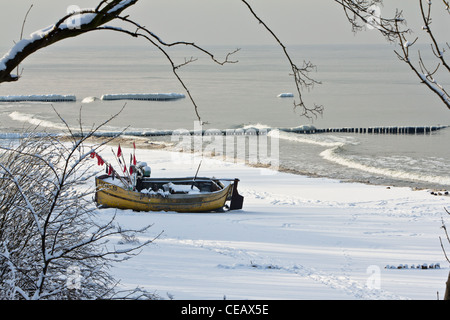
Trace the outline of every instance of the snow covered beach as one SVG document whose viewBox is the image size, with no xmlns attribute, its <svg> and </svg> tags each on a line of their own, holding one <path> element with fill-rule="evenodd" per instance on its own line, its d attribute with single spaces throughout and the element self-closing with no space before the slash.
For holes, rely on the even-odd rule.
<svg viewBox="0 0 450 320">
<path fill-rule="evenodd" d="M 439 181 L 448 181 L 449 159 L 448 139 L 450 131 L 446 129 L 432 135 L 330 134 L 303 135 L 287 132 L 280 136 L 280 165 L 294 172 L 330 179 L 313 178 L 285 173 L 265 174 L 260 169 L 208 159 L 203 160 L 200 175 L 240 178 L 239 191 L 245 198 L 243 211 L 203 214 L 149 213 L 100 209 L 101 218 L 108 218 L 115 213 L 123 226 L 139 227 L 152 224 L 148 236 L 149 240 L 164 230 L 162 236 L 138 256 L 116 266 L 113 272 L 126 288 L 141 286 L 165 298 L 169 296 L 175 299 L 336 299 L 437 299 L 437 291 L 442 299 L 449 269 L 440 247 L 439 236 L 445 236 L 441 227 L 441 217 L 449 221 L 443 207 L 449 208 L 450 197 L 432 196 L 427 189 L 412 191 L 409 187 L 415 182 L 410 179 L 396 179 L 397 175 L 430 178 L 432 187 Z M 380 71 L 388 59 L 372 46 L 361 55 L 353 48 L 340 48 L 341 56 L 337 58 L 335 49 L 309 48 L 306 55 L 302 46 L 302 55 L 315 56 L 325 72 L 322 76 L 327 86 L 324 104 L 330 106 L 327 116 L 313 124 L 319 128 L 449 124 L 449 111 L 418 112 L 429 100 L 407 81 L 401 88 L 385 81 L 390 75 Z M 145 62 L 148 58 L 146 50 L 124 49 L 110 50 L 98 48 L 86 51 L 65 50 L 60 54 L 46 56 L 45 60 L 27 68 L 30 73 L 12 87 L 3 87 L 2 96 L 41 92 L 73 92 L 83 98 L 83 118 L 88 120 L 87 127 L 104 121 L 106 116 L 123 108 L 123 101 L 103 101 L 97 98 L 104 92 L 175 92 L 164 67 L 155 73 L 154 64 L 142 69 L 142 64 L 122 64 L 130 53 Z M 208 128 L 241 129 L 261 123 L 275 129 L 301 125 L 291 111 L 291 100 L 277 98 L 276 94 L 289 89 L 278 74 L 279 67 L 261 77 L 259 63 L 270 65 L 279 60 L 271 54 L 279 50 L 256 47 L 248 52 L 250 57 L 264 53 L 263 57 L 242 70 L 243 77 L 237 82 L 235 72 L 218 75 L 214 68 L 202 71 L 197 78 L 209 80 L 189 83 L 202 93 L 202 108 L 213 122 Z M 126 112 L 104 130 L 115 133 L 130 125 L 130 132 L 146 132 L 196 128 L 191 121 L 192 107 L 186 98 L 172 102 L 128 101 Z M 22 137 L 23 128 L 39 126 L 49 133 L 59 133 L 65 128 L 49 103 L 1 103 L 2 138 L 11 139 Z M 153 176 L 193 176 L 201 159 L 191 160 L 192 155 L 156 150 L 138 149 L 138 160 L 151 164 Z M 74 128 L 78 127 L 79 107 L 71 102 L 57 104 L 56 109 Z M 347 70 L 360 70 L 342 84 L 341 61 L 358 68 L 342 67 Z M 80 53 L 90 62 L 86 67 L 96 76 L 86 78 L 86 69 L 79 69 Z M 249 77 L 253 79 L 274 79 L 263 95 L 259 89 L 268 83 L 247 81 Z M 367 78 L 367 57 L 371 57 L 371 86 L 360 80 Z M 379 186 L 341 182 L 332 179 L 376 182 Z M 411 269 L 419 265 L 440 263 L 440 269 Z M 156 87 L 143 80 L 150 73 L 158 78 Z M 132 75 L 126 82 L 116 81 L 117 74 L 127 74 L 131 71 Z M 41 63 L 48 67 L 46 81 L 42 81 Z M 112 244 L 120 249 L 123 239 L 115 239 Z M 394 188 L 401 182 L 405 188 Z M 356 89 L 361 95 L 351 95 Z M 404 118 L 406 107 L 409 117 Z M 406 264 L 408 268 L 396 269 Z"/>
<path fill-rule="evenodd" d="M 100 209 L 100 217 L 107 219 L 115 214 L 122 225 L 136 228 L 151 224 L 147 238 L 152 238 L 164 231 L 160 237 L 137 256 L 116 266 L 112 271 L 126 288 L 142 287 L 165 298 L 171 297 L 176 300 L 265 299 L 283 300 L 300 299 L 340 300 L 415 299 L 435 300 L 443 296 L 449 269 L 440 245 L 439 236 L 444 236 L 441 218 L 448 224 L 449 218 L 443 209 L 450 204 L 450 196 L 432 196 L 429 191 L 341 182 L 334 180 L 282 173 L 204 157 L 199 175 L 240 179 L 239 192 L 245 197 L 243 210 L 233 212 L 188 214 L 157 212 L 135 212 L 127 210 Z M 138 149 L 135 154 L 139 160 L 146 161 L 152 168 L 152 177 L 191 176 L 196 171 L 200 158 L 190 154 L 158 150 Z M 120 246 L 120 238 L 115 245 Z"/>
</svg>

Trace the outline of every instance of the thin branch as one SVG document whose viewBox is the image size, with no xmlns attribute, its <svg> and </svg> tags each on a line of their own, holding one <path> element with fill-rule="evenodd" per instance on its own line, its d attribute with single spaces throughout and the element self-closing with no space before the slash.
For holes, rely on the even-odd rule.
<svg viewBox="0 0 450 320">
<path fill-rule="evenodd" d="M 360 0 L 356 1 L 352 0 L 333 0 L 342 7 L 346 16 L 352 27 L 353 32 L 360 31 L 370 26 L 376 29 L 390 42 L 395 42 L 400 35 L 409 33 L 411 31 L 407 28 L 399 30 L 397 27 L 399 22 L 405 23 L 402 11 L 397 10 L 393 18 L 387 18 L 380 16 L 375 16 L 373 11 L 375 7 L 382 6 L 383 0 Z"/>
<path fill-rule="evenodd" d="M 440 47 L 432 31 L 431 26 L 431 11 L 432 3 L 431 1 L 427 1 L 428 5 L 428 11 L 429 12 L 425 13 L 423 5 L 423 0 L 420 0 L 420 6 L 422 18 L 424 22 L 424 29 L 428 34 L 432 42 L 432 48 L 433 52 L 437 58 L 441 61 L 442 65 L 446 67 L 447 71 L 450 72 L 450 67 L 447 63 L 444 56 L 443 51 Z"/>
<path fill-rule="evenodd" d="M 445 9 L 450 15 L 450 2 L 446 0 L 442 0 L 443 3 L 445 7 Z"/>
<path fill-rule="evenodd" d="M 295 80 L 296 89 L 299 96 L 299 103 L 294 102 L 294 107 L 300 106 L 303 110 L 302 115 L 311 118 L 312 116 L 316 117 L 323 114 L 323 106 L 315 105 L 313 107 L 309 107 L 304 103 L 302 95 L 301 88 L 312 88 L 316 84 L 320 84 L 320 82 L 313 79 L 308 74 L 316 68 L 311 62 L 304 62 L 303 67 L 299 68 L 296 64 L 294 64 L 288 52 L 286 47 L 277 36 L 257 14 L 246 0 L 241 0 L 247 7 L 256 20 L 267 30 L 281 47 L 289 63 L 293 73 L 292 75 Z"/>
<path fill-rule="evenodd" d="M 21 30 L 20 39 L 21 41 L 23 38 L 23 34 L 25 25 L 29 14 L 32 8 L 33 8 L 33 4 L 32 4 L 26 13 L 26 14 L 23 21 Z M 20 65 L 18 65 L 17 68 L 17 76 L 20 77 L 20 73 L 19 68 Z"/>
</svg>

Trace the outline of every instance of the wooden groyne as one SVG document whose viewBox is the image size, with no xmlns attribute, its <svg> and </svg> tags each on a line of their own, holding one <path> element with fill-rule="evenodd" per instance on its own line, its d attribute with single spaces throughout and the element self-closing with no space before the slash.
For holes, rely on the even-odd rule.
<svg viewBox="0 0 450 320">
<path fill-rule="evenodd" d="M 73 95 L 57 95 L 53 94 L 51 95 L 39 95 L 17 96 L 0 96 L 0 102 L 75 102 L 77 98 Z"/>
<path fill-rule="evenodd" d="M 318 129 L 313 127 L 309 127 L 303 128 L 302 127 L 285 129 L 280 129 L 281 131 L 307 134 L 322 133 L 348 133 L 371 134 L 427 134 L 444 129 L 450 126 L 387 126 L 389 127 L 381 126 L 375 126 L 377 127 L 357 128 L 350 127 L 338 128 L 334 128 Z"/>
<path fill-rule="evenodd" d="M 312 126 L 303 126 L 292 128 L 266 128 L 262 129 L 258 128 L 245 128 L 220 130 L 216 129 L 198 130 L 164 130 L 142 131 L 112 132 L 95 132 L 92 136 L 101 137 L 107 137 L 130 136 L 142 137 L 179 135 L 184 136 L 218 136 L 222 135 L 226 136 L 231 135 L 235 136 L 266 135 L 273 130 L 279 130 L 285 132 L 290 132 L 298 134 L 342 133 L 369 134 L 416 135 L 430 134 L 437 131 L 449 128 L 450 126 L 404 126 L 356 128 L 333 128 L 319 129 Z M 36 134 L 4 133 L 0 135 L 0 139 L 16 139 L 31 135 L 35 136 Z M 57 136 L 61 134 L 42 133 L 42 136 Z M 84 136 L 83 133 L 72 132 L 74 136 L 79 137 Z"/>
<path fill-rule="evenodd" d="M 174 93 L 150 93 L 148 94 L 106 94 L 101 97 L 101 100 L 128 100 L 149 101 L 168 101 L 182 99 L 186 98 L 184 94 Z"/>
<path fill-rule="evenodd" d="M 266 128 L 262 129 L 258 128 L 245 128 L 220 130 L 218 129 L 196 130 L 170 130 L 136 131 L 130 131 L 121 133 L 115 132 L 98 132 L 94 133 L 94 136 L 112 137 L 121 135 L 124 136 L 138 136 L 142 137 L 161 136 L 167 136 L 172 135 L 177 136 L 207 136 L 248 135 L 266 135 L 273 130 L 279 130 L 285 132 L 290 132 L 300 134 L 340 133 L 371 134 L 394 134 L 398 135 L 405 134 L 428 134 L 450 127 L 448 126 L 437 126 L 393 127 L 379 127 L 357 128 L 334 128 L 318 129 L 312 126 L 303 126 L 305 127 L 287 128 L 281 128 L 277 129 L 271 128 Z"/>
</svg>

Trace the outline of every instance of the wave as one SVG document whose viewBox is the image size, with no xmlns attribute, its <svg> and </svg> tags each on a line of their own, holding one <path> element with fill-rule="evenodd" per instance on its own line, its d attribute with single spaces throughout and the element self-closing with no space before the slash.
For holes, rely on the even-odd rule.
<svg viewBox="0 0 450 320">
<path fill-rule="evenodd" d="M 315 135 L 287 132 L 273 128 L 260 124 L 243 126 L 242 129 L 246 130 L 250 130 L 254 128 L 258 130 L 263 130 L 267 129 L 267 135 L 282 140 L 303 144 L 313 145 L 321 147 L 326 150 L 318 152 L 311 156 L 319 157 L 327 161 L 347 168 L 396 180 L 410 181 L 443 185 L 450 185 L 450 177 L 446 176 L 415 172 L 402 169 L 395 169 L 382 167 L 366 164 L 361 161 L 342 156 L 341 151 L 347 146 L 355 146 L 359 144 L 358 139 L 349 135 L 339 136 L 325 134 Z M 107 136 L 109 137 L 121 135 L 126 136 L 147 137 L 154 136 L 166 136 L 176 134 L 178 130 L 160 130 L 154 129 L 152 130 L 126 131 L 127 132 L 115 131 L 102 131 L 96 132 L 95 136 Z M 26 122 L 33 125 L 62 130 L 67 128 L 63 125 L 55 123 L 50 121 L 38 119 L 32 115 L 21 113 L 16 111 L 9 114 L 10 119 L 18 121 Z M 2 133 L 0 138 L 7 139 L 13 139 L 21 136 L 21 134 L 9 133 Z M 391 165 L 395 166 L 395 162 Z"/>
<path fill-rule="evenodd" d="M 320 156 L 324 159 L 329 161 L 349 168 L 358 170 L 373 174 L 380 175 L 391 178 L 409 181 L 413 181 L 437 184 L 444 185 L 450 185 L 450 177 L 436 176 L 422 174 L 400 170 L 391 169 L 371 166 L 344 157 L 338 154 L 338 152 L 342 147 L 337 145 L 336 147 L 328 149 L 320 153 Z"/>
<path fill-rule="evenodd" d="M 257 124 L 250 124 L 241 126 L 238 128 L 241 128 L 245 130 L 255 129 L 258 130 L 272 130 L 273 128 L 269 126 L 259 123 L 255 123 Z"/>
<path fill-rule="evenodd" d="M 100 99 L 96 97 L 91 96 L 89 97 L 85 97 L 81 102 L 81 103 L 86 104 L 94 102 L 100 100 Z"/>
<path fill-rule="evenodd" d="M 295 142 L 310 144 L 330 148 L 336 147 L 340 147 L 350 142 L 345 139 L 345 138 L 340 140 L 336 137 L 324 136 L 308 135 L 301 135 L 282 131 L 278 131 L 278 137 L 281 139 L 290 141 Z M 275 131 L 271 130 L 268 135 L 273 135 Z"/>
<path fill-rule="evenodd" d="M 41 127 L 45 127 L 50 128 L 62 130 L 66 129 L 65 125 L 58 124 L 45 120 L 35 118 L 33 115 L 21 113 L 16 111 L 15 111 L 8 115 L 12 120 L 29 123 L 29 124 Z"/>
<path fill-rule="evenodd" d="M 326 148 L 319 153 L 320 157 L 325 160 L 343 167 L 379 176 L 383 176 L 389 179 L 404 181 L 409 181 L 430 184 L 434 184 L 446 186 L 450 184 L 450 176 L 441 175 L 436 175 L 433 173 L 422 173 L 405 170 L 405 167 L 396 169 L 370 165 L 362 162 L 357 159 L 351 159 L 340 154 L 343 149 L 347 146 L 356 146 L 360 144 L 359 140 L 355 137 L 349 136 L 337 136 L 324 134 L 316 135 L 305 135 L 281 131 L 277 131 L 278 138 L 295 143 L 314 145 Z M 268 133 L 269 136 L 275 132 L 275 129 Z"/>
</svg>

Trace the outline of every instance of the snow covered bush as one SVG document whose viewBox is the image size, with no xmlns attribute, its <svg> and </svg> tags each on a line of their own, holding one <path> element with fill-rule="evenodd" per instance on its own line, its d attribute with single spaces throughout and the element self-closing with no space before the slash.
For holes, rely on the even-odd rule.
<svg viewBox="0 0 450 320">
<path fill-rule="evenodd" d="M 108 272 L 108 267 L 114 262 L 123 260 L 134 254 L 136 249 L 141 248 L 151 242 L 137 243 L 127 249 L 117 250 L 108 245 L 108 238 L 115 235 L 129 237 L 145 231 L 148 227 L 141 230 L 125 230 L 116 224 L 114 220 L 102 222 L 96 217 L 96 208 L 92 200 L 94 186 L 85 182 L 93 178 L 95 171 L 90 169 L 89 154 L 97 148 L 85 146 L 84 142 L 94 132 L 92 131 L 78 139 L 71 133 L 69 141 L 63 142 L 59 138 L 33 134 L 7 147 L 0 147 L 0 299 L 79 299 L 120 298 L 115 288 L 117 282 Z M 153 297 L 137 290 L 139 296 Z M 134 296 L 127 292 L 127 297 Z"/>
</svg>

